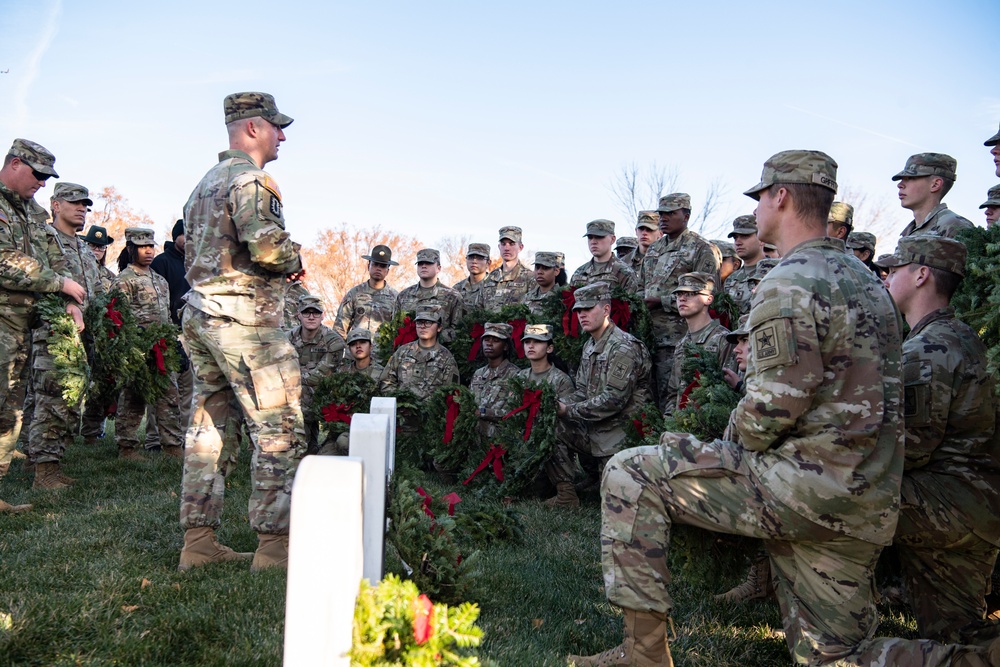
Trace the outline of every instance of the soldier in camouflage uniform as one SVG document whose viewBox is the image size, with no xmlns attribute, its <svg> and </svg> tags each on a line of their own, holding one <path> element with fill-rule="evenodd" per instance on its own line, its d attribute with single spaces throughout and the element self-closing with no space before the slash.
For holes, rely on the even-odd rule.
<svg viewBox="0 0 1000 667">
<path fill-rule="evenodd" d="M 503 262 L 501 266 L 494 270 L 487 276 L 483 289 L 484 308 L 491 311 L 499 311 L 504 305 L 514 305 L 520 303 L 532 285 L 531 274 L 528 268 L 518 260 L 519 253 L 523 248 L 521 227 L 507 226 L 499 230 L 500 237 L 498 246 Z"/>
<path fill-rule="evenodd" d="M 657 211 L 639 211 L 636 229 L 637 248 L 633 251 L 622 260 L 631 267 L 642 287 L 642 264 L 650 246 L 663 236 L 659 228 L 659 216 Z"/>
<path fill-rule="evenodd" d="M 1000 130 L 997 133 L 985 141 L 984 145 L 991 148 L 990 152 L 993 158 L 996 169 L 995 176 L 1000 177 Z"/>
<path fill-rule="evenodd" d="M 612 286 L 620 286 L 630 293 L 634 293 L 638 288 L 638 281 L 632 269 L 614 255 L 613 246 L 615 239 L 615 222 L 600 219 L 588 222 L 585 236 L 588 240 L 588 248 L 592 256 L 591 260 L 578 268 L 570 281 L 572 286 L 579 287 L 598 282 L 605 282 Z"/>
<path fill-rule="evenodd" d="M 635 250 L 638 246 L 638 241 L 637 237 L 628 236 L 618 238 L 614 247 L 616 257 L 624 261 L 629 256 L 634 253 Z"/>
<path fill-rule="evenodd" d="M 986 227 L 990 228 L 1000 220 L 1000 185 L 996 185 L 988 190 L 987 200 L 978 208 L 985 209 Z"/>
<path fill-rule="evenodd" d="M 105 227 L 93 225 L 88 228 L 87 234 L 80 237 L 85 242 L 94 255 L 99 268 L 99 275 L 102 286 L 105 292 L 109 291 L 117 275 L 107 267 L 105 262 L 108 246 L 114 242 L 114 238 L 109 236 Z M 104 425 L 107 414 L 114 402 L 104 403 L 100 401 L 91 393 L 85 402 L 81 427 L 81 434 L 85 439 L 86 444 L 93 445 L 99 439 L 104 437 Z"/>
<path fill-rule="evenodd" d="M 129 228 L 125 230 L 126 242 L 125 252 L 129 255 L 129 265 L 120 271 L 111 288 L 122 290 L 127 302 L 121 307 L 129 307 L 134 313 L 139 326 L 170 323 L 170 308 L 169 287 L 165 278 L 148 268 L 155 254 L 154 231 L 147 228 Z M 126 387 L 119 398 L 116 422 L 116 434 L 120 458 L 143 460 L 142 456 L 137 450 L 140 446 L 137 436 L 138 428 L 147 407 L 141 395 Z M 179 417 L 179 398 L 175 374 L 172 374 L 168 390 L 153 407 L 161 434 L 162 450 L 169 455 L 179 458 L 183 456 L 182 449 L 184 436 Z"/>
<path fill-rule="evenodd" d="M 949 642 L 960 641 L 962 626 L 986 617 L 985 597 L 1000 544 L 1000 441 L 996 434 L 997 407 L 995 379 L 986 366 L 986 349 L 974 330 L 958 319 L 948 302 L 965 273 L 966 249 L 962 242 L 935 236 L 913 236 L 901 238 L 894 255 L 880 263 L 890 271 L 887 280 L 890 293 L 911 328 L 903 344 L 905 455 L 900 516 L 894 539 L 920 637 Z"/>
<path fill-rule="evenodd" d="M 922 235 L 937 235 L 953 238 L 961 231 L 975 227 L 970 221 L 950 210 L 942 201 L 954 184 L 956 177 L 957 160 L 945 154 L 931 153 L 915 154 L 907 159 L 904 169 L 892 177 L 892 181 L 898 181 L 897 185 L 901 206 L 913 212 L 915 218 L 903 230 L 899 236 Z"/>
<path fill-rule="evenodd" d="M 725 281 L 743 264 L 736 253 L 734 244 L 721 240 L 712 240 L 709 242 L 718 249 L 722 259 L 719 272 L 719 281 L 718 285 L 720 290 Z"/>
<path fill-rule="evenodd" d="M 558 403 L 557 450 L 544 467 L 549 478 L 556 487 L 558 494 L 546 503 L 551 506 L 576 506 L 580 503 L 573 485 L 574 470 L 573 453 L 579 454 L 586 471 L 599 474 L 607 460 L 620 449 L 626 435 L 624 427 L 635 411 L 649 400 L 650 359 L 644 345 L 629 334 L 617 328 L 610 319 L 611 293 L 609 283 L 599 282 L 577 289 L 574 309 L 582 330 L 591 336 L 584 347 L 580 364 L 576 374 L 574 393 Z"/>
<path fill-rule="evenodd" d="M 465 312 L 484 307 L 484 301 L 483 290 L 490 263 L 490 245 L 483 243 L 470 243 L 466 255 L 466 263 L 469 277 L 456 283 L 453 288 L 462 295 Z"/>
<path fill-rule="evenodd" d="M 298 353 L 302 390 L 300 403 L 304 418 L 307 447 L 308 453 L 315 453 L 321 446 L 318 441 L 319 425 L 317 420 L 308 416 L 312 405 L 313 394 L 321 379 L 335 372 L 343 360 L 346 343 L 340 335 L 322 323 L 324 310 L 322 300 L 315 296 L 308 295 L 299 299 L 298 310 L 299 325 L 289 333 L 289 341 Z"/>
<path fill-rule="evenodd" d="M 756 264 L 764 258 L 762 244 L 757 237 L 757 225 L 755 216 L 750 214 L 738 216 L 733 222 L 733 231 L 729 233 L 727 237 L 732 238 L 737 257 L 742 261 L 742 265 L 733 272 L 724 282 L 724 288 L 727 294 L 739 305 L 741 317 L 749 312 L 752 294 L 748 281 L 756 269 Z"/>
<path fill-rule="evenodd" d="M 845 241 L 853 230 L 853 225 L 854 207 L 847 203 L 834 201 L 831 207 L 827 222 L 827 230 L 826 235 L 830 238 L 838 239 Z"/>
<path fill-rule="evenodd" d="M 418 251 L 416 261 L 419 280 L 417 284 L 409 286 L 400 292 L 396 300 L 396 312 L 415 312 L 419 308 L 436 307 L 441 317 L 442 329 L 439 336 L 440 343 L 447 345 L 453 341 L 456 334 L 456 328 L 464 314 L 462 296 L 457 291 L 442 284 L 437 277 L 441 270 L 440 253 L 435 249 L 422 249 Z"/>
<path fill-rule="evenodd" d="M 522 343 L 525 353 L 525 357 L 531 363 L 530 367 L 518 371 L 519 376 L 529 382 L 540 383 L 545 382 L 552 386 L 558 399 L 567 399 L 576 390 L 572 380 L 568 375 L 553 364 L 554 347 L 553 343 L 554 329 L 552 325 L 546 324 L 528 324 L 522 337 Z"/>
<path fill-rule="evenodd" d="M 460 381 L 457 363 L 451 353 L 438 342 L 442 319 L 439 310 L 433 307 L 422 306 L 416 310 L 415 321 L 418 340 L 400 346 L 393 354 L 385 368 L 380 381 L 380 391 L 408 390 L 418 398 L 425 399 L 431 396 L 437 389 Z"/>
<path fill-rule="evenodd" d="M 299 316 L 300 312 L 299 308 L 299 304 L 302 299 L 312 296 L 304 285 L 301 280 L 294 280 L 287 283 L 285 288 L 283 321 L 282 328 L 289 332 L 301 325 Z"/>
<path fill-rule="evenodd" d="M 479 431 L 488 443 L 495 437 L 498 423 L 508 411 L 506 407 L 511 395 L 507 382 L 520 370 L 510 360 L 512 353 L 512 326 L 506 323 L 485 323 L 484 332 L 481 337 L 481 352 L 488 364 L 476 370 L 470 382 L 470 390 L 476 398 L 479 412 Z"/>
<path fill-rule="evenodd" d="M 364 373 L 377 382 L 381 379 L 384 367 L 376 362 L 371 355 L 373 342 L 371 332 L 367 329 L 360 326 L 351 330 L 348 334 L 346 341 L 349 356 L 345 357 L 338 372 L 357 373 Z"/>
<path fill-rule="evenodd" d="M 867 232 L 851 232 L 845 245 L 848 251 L 850 251 L 870 269 L 874 273 L 878 274 L 878 269 L 874 264 L 873 260 L 877 241 L 875 235 Z"/>
<path fill-rule="evenodd" d="M 234 395 L 249 429 L 254 450 L 251 462 L 252 489 L 249 504 L 249 521 L 260 541 L 250 569 L 287 566 L 287 556 L 291 486 L 297 466 L 306 449 L 300 400 L 301 380 L 297 355 L 282 327 L 286 281 L 303 277 L 300 248 L 286 233 L 280 188 L 262 167 L 275 158 L 291 118 L 279 112 L 271 95 L 248 91 L 228 96 L 223 104 L 230 144 L 192 193 L 185 206 L 187 278 L 191 286 L 181 322 L 194 371 L 193 416 L 187 432 L 181 506 L 181 525 L 187 530 L 178 569 L 247 557 L 219 544 L 214 531 L 220 525 L 226 474 L 232 469 L 237 453 L 236 440 L 223 438 L 225 426 L 236 421 L 231 412 Z"/>
<path fill-rule="evenodd" d="M 86 235 L 81 236 L 82 240 L 86 242 L 93 253 L 100 268 L 101 281 L 106 291 L 109 291 L 116 275 L 106 264 L 106 260 L 107 248 L 114 242 L 114 238 L 109 236 L 105 228 L 97 225 L 92 225 L 88 230 Z"/>
<path fill-rule="evenodd" d="M 656 348 L 652 351 L 657 405 L 664 410 L 673 364 L 673 354 L 678 342 L 686 332 L 686 323 L 677 311 L 673 291 L 680 276 L 685 273 L 700 272 L 717 276 L 721 263 L 717 249 L 687 227 L 691 211 L 690 196 L 684 193 L 674 193 L 661 197 L 657 211 L 660 217 L 660 229 L 664 236 L 651 245 L 644 260 L 639 281 L 644 287 L 644 299 L 650 311 Z"/>
<path fill-rule="evenodd" d="M 557 298 L 557 294 L 561 293 L 556 282 L 563 266 L 564 258 L 562 253 L 546 251 L 540 251 L 535 254 L 534 263 L 534 284 L 525 295 L 523 303 L 528 306 L 531 313 L 536 316 L 542 315 L 546 299 Z"/>
<path fill-rule="evenodd" d="M 34 411 L 28 434 L 27 456 L 35 466 L 35 477 L 33 488 L 51 490 L 64 488 L 76 480 L 61 473 L 61 463 L 66 447 L 71 443 L 78 429 L 80 418 L 80 405 L 68 405 L 58 384 L 55 360 L 48 350 L 49 327 L 43 323 L 32 331 L 32 361 L 31 380 L 34 396 Z M 93 203 L 85 186 L 60 181 L 55 187 L 51 202 L 52 212 L 52 235 L 61 251 L 63 264 L 69 275 L 78 276 L 87 293 L 87 303 L 96 296 L 105 292 L 95 256 L 77 233 L 83 228 L 88 209 Z"/>
<path fill-rule="evenodd" d="M 688 330 L 678 343 L 674 355 L 666 404 L 665 414 L 669 415 L 682 406 L 681 402 L 686 390 L 681 386 L 683 362 L 688 358 L 687 346 L 692 343 L 705 353 L 715 356 L 722 368 L 735 369 L 731 346 L 727 341 L 728 329 L 710 316 L 709 307 L 714 300 L 715 277 L 704 273 L 689 273 L 681 276 L 674 291 L 678 311 L 685 320 Z"/>
<path fill-rule="evenodd" d="M 33 198 L 49 177 L 59 177 L 54 169 L 55 156 L 40 145 L 24 139 L 15 139 L 0 168 L 0 479 L 7 473 L 19 433 L 28 372 L 29 333 L 34 304 L 38 294 L 61 293 L 69 297 L 66 309 L 76 319 L 79 329 L 83 327 L 82 312 L 77 304 L 82 304 L 87 296 L 85 288 L 67 275 L 53 230 L 45 224 L 46 212 Z M 13 506 L 0 499 L 0 512 L 12 512 L 30 509 L 30 505 Z"/>
<path fill-rule="evenodd" d="M 398 266 L 398 262 L 392 260 L 392 251 L 387 245 L 376 245 L 369 254 L 361 257 L 369 262 L 367 268 L 370 277 L 367 281 L 351 288 L 345 295 L 339 307 L 333 329 L 345 338 L 349 331 L 357 327 L 363 327 L 376 334 L 383 323 L 391 321 L 394 316 L 398 291 L 388 285 L 386 278 L 392 266 Z"/>
<path fill-rule="evenodd" d="M 836 188 L 836 162 L 819 151 L 785 151 L 766 161 L 760 183 L 745 193 L 760 200 L 756 212 L 761 239 L 776 244 L 785 259 L 759 284 L 748 323 L 752 352 L 746 380 L 746 392 L 733 417 L 741 444 L 723 440 L 701 442 L 687 434 L 663 433 L 660 446 L 632 448 L 613 457 L 604 472 L 601 539 L 605 588 L 608 599 L 624 608 L 626 642 L 601 656 L 569 658 L 578 667 L 593 665 L 672 664 L 667 645 L 667 616 L 671 609 L 667 561 L 671 523 L 680 522 L 711 530 L 765 539 L 775 574 L 786 639 L 795 665 L 988 665 L 985 649 L 968 646 L 945 646 L 932 641 L 874 637 L 878 618 L 872 592 L 872 573 L 881 548 L 890 542 L 896 526 L 903 465 L 901 325 L 890 298 L 874 276 L 844 252 L 842 242 L 824 238 L 827 213 Z"/>
</svg>

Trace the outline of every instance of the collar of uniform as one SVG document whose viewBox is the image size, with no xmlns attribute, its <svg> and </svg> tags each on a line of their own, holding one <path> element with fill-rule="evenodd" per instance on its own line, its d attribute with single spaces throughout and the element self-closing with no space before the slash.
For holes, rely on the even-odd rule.
<svg viewBox="0 0 1000 667">
<path fill-rule="evenodd" d="M 27 202 L 32 200 L 26 200 L 17 195 L 11 190 L 0 180 L 0 193 L 10 204 L 26 214 L 27 212 Z"/>
<path fill-rule="evenodd" d="M 954 319 L 955 315 L 955 309 L 950 306 L 937 309 L 924 316 L 910 331 L 905 338 L 909 339 L 919 334 L 925 328 L 933 322 L 944 319 Z"/>
<path fill-rule="evenodd" d="M 609 318 L 608 326 L 602 334 L 601 337 L 596 340 L 591 336 L 587 343 L 590 348 L 589 354 L 597 354 L 602 353 L 616 326 Z"/>
<path fill-rule="evenodd" d="M 229 149 L 219 153 L 219 161 L 221 162 L 230 159 L 242 159 L 249 162 L 259 169 L 260 167 L 255 162 L 251 156 L 243 151 L 236 149 Z"/>
<path fill-rule="evenodd" d="M 707 325 L 696 331 L 688 334 L 691 341 L 702 346 L 707 339 L 714 331 L 716 327 L 721 327 L 721 324 L 716 319 L 711 319 Z"/>
<path fill-rule="evenodd" d="M 817 237 L 803 242 L 792 248 L 789 252 L 782 256 L 782 260 L 778 264 L 783 263 L 784 259 L 791 256 L 795 253 L 810 248 L 827 248 L 842 253 L 847 252 L 844 240 L 827 237 Z"/>
<path fill-rule="evenodd" d="M 514 367 L 514 371 L 518 368 L 507 359 L 505 359 L 495 368 L 491 368 L 488 364 L 482 368 L 485 368 L 484 374 L 489 379 L 495 379 L 505 375 L 509 372 L 510 367 Z"/>
</svg>

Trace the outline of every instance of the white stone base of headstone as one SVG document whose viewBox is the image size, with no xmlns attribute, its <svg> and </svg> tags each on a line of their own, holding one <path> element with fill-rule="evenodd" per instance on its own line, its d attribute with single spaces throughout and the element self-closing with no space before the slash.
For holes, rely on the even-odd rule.
<svg viewBox="0 0 1000 667">
<path fill-rule="evenodd" d="M 353 617 L 358 590 L 363 573 L 363 461 L 353 457 L 307 456 L 300 465 L 293 484 L 285 622 L 284 667 L 349 667 Z"/>
<path fill-rule="evenodd" d="M 389 436 L 389 442 L 387 454 L 387 477 L 391 478 L 394 467 L 395 451 L 395 439 L 397 431 L 397 402 L 395 397 L 373 397 L 370 406 L 370 414 L 383 414 L 387 416 L 389 420 L 388 428 Z"/>
<path fill-rule="evenodd" d="M 363 575 L 373 585 L 377 585 L 383 576 L 386 500 L 389 436 L 389 418 L 383 414 L 355 414 L 351 421 L 349 455 L 363 460 L 364 486 L 363 490 L 364 518 L 364 568 Z"/>
</svg>

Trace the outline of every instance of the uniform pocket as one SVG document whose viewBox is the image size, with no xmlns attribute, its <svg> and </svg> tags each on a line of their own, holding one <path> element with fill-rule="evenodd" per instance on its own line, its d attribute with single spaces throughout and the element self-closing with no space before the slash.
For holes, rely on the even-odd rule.
<svg viewBox="0 0 1000 667">
<path fill-rule="evenodd" d="M 605 469 L 603 485 L 602 537 L 626 543 L 632 543 L 634 535 L 638 501 L 643 486 L 625 470 L 615 465 L 610 465 Z"/>
<path fill-rule="evenodd" d="M 289 395 L 294 393 L 289 390 L 295 385 L 300 384 L 300 379 L 298 361 L 294 359 L 290 359 L 259 368 L 250 370 L 251 379 L 258 410 L 266 410 L 287 405 Z"/>
</svg>

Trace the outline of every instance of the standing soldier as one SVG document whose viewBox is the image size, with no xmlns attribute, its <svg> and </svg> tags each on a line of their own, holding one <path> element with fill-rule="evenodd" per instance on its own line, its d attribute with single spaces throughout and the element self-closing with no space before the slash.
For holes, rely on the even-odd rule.
<svg viewBox="0 0 1000 667">
<path fill-rule="evenodd" d="M 33 488 L 49 490 L 64 488 L 76 481 L 61 472 L 61 463 L 66 447 L 72 442 L 80 421 L 79 405 L 68 405 L 55 378 L 56 362 L 49 350 L 49 328 L 44 324 L 33 330 L 31 382 L 34 393 L 34 411 L 28 434 L 28 457 L 35 466 L 35 476 Z M 83 228 L 87 212 L 93 203 L 85 186 L 60 181 L 55 187 L 51 202 L 52 212 L 52 235 L 60 250 L 65 270 L 80 279 L 87 293 L 87 302 L 105 292 L 96 258 L 78 233 Z"/>
<path fill-rule="evenodd" d="M 357 327 L 362 327 L 376 334 L 383 323 L 393 319 L 398 291 L 388 285 L 386 278 L 392 266 L 398 266 L 398 262 L 392 260 L 392 251 L 387 245 L 376 245 L 369 254 L 361 257 L 368 261 L 367 270 L 369 274 L 368 280 L 351 288 L 342 299 L 333 327 L 336 332 L 345 338 L 349 331 Z"/>
<path fill-rule="evenodd" d="M 349 356 L 345 357 L 338 372 L 361 373 L 365 374 L 378 383 L 385 368 L 372 358 L 372 332 L 360 326 L 351 330 L 348 334 L 346 341 Z"/>
<path fill-rule="evenodd" d="M 635 250 L 638 246 L 638 241 L 637 237 L 628 236 L 618 238 L 614 248 L 616 257 L 628 264 L 627 258 L 634 253 Z"/>
<path fill-rule="evenodd" d="M 99 267 L 99 274 L 102 286 L 105 292 L 110 291 L 117 275 L 106 266 L 107 247 L 114 242 L 114 238 L 109 236 L 105 228 L 97 225 L 91 225 L 88 229 L 87 234 L 81 237 L 93 253 Z M 87 399 L 84 407 L 81 428 L 81 434 L 84 438 L 86 444 L 93 445 L 100 439 L 104 437 L 104 425 L 108 410 L 112 407 L 114 399 L 107 403 L 98 401 L 97 397 L 91 394 Z"/>
<path fill-rule="evenodd" d="M 382 374 L 380 385 L 380 391 L 408 390 L 421 400 L 431 396 L 437 389 L 460 381 L 457 363 L 451 353 L 438 342 L 442 318 L 437 308 L 422 306 L 417 309 L 415 316 L 415 323 L 418 340 L 402 345 L 394 352 Z"/>
<path fill-rule="evenodd" d="M 898 181 L 897 187 L 901 206 L 913 212 L 914 218 L 904 229 L 900 235 L 904 237 L 917 234 L 922 235 L 937 235 L 953 238 L 961 231 L 975 227 L 970 221 L 950 210 L 942 201 L 954 184 L 956 178 L 957 160 L 945 154 L 931 153 L 915 154 L 907 159 L 904 169 L 892 177 L 892 181 Z"/>
<path fill-rule="evenodd" d="M 846 244 L 847 251 L 850 251 L 868 267 L 874 273 L 878 274 L 878 267 L 875 266 L 873 261 L 877 240 L 874 234 L 867 232 L 853 232 L 849 235 Z"/>
<path fill-rule="evenodd" d="M 1000 130 L 997 133 L 984 142 L 984 145 L 991 148 L 990 152 L 993 157 L 993 159 L 996 169 L 995 176 L 1000 177 Z"/>
<path fill-rule="evenodd" d="M 1000 185 L 996 185 L 988 190 L 987 200 L 978 208 L 985 209 L 986 227 L 990 228 L 1000 220 Z"/>
<path fill-rule="evenodd" d="M 470 243 L 466 256 L 466 263 L 469 277 L 458 282 L 453 287 L 463 298 L 464 311 L 467 312 L 484 307 L 484 295 L 483 290 L 490 262 L 490 248 L 488 244 L 480 243 Z"/>
<path fill-rule="evenodd" d="M 659 217 L 657 211 L 639 211 L 636 229 L 637 247 L 633 252 L 623 259 L 633 270 L 641 284 L 642 276 L 642 265 L 650 246 L 663 236 L 659 228 Z"/>
<path fill-rule="evenodd" d="M 692 272 L 700 272 L 718 276 L 720 260 L 714 247 L 688 227 L 691 211 L 690 195 L 683 193 L 672 193 L 661 198 L 657 209 L 660 219 L 660 229 L 664 236 L 651 245 L 644 260 L 640 282 L 644 287 L 645 301 L 650 310 L 656 347 L 653 356 L 657 402 L 661 410 L 664 409 L 673 363 L 673 354 L 677 343 L 687 330 L 686 323 L 677 311 L 673 292 L 681 275 Z"/>
<path fill-rule="evenodd" d="M 827 230 L 826 235 L 830 238 L 839 239 L 845 242 L 849 235 L 853 230 L 853 223 L 854 207 L 848 203 L 833 201 L 827 221 Z"/>
<path fill-rule="evenodd" d="M 557 280 L 561 272 L 564 259 L 562 253 L 540 251 L 535 254 L 534 275 L 535 284 L 525 295 L 524 302 L 529 308 L 530 313 L 537 316 L 542 315 L 544 308 L 544 301 L 549 298 L 553 298 L 556 292 Z"/>
<path fill-rule="evenodd" d="M 147 228 L 127 228 L 125 232 L 126 246 L 119 261 L 121 269 L 112 287 L 122 291 L 128 303 L 122 305 L 132 309 L 139 326 L 169 323 L 170 303 L 169 286 L 163 277 L 149 268 L 155 253 L 154 231 Z M 120 396 L 116 424 L 116 433 L 120 459 L 144 460 L 138 449 L 137 429 L 147 407 L 142 397 L 135 391 L 126 387 Z M 161 443 L 163 451 L 171 456 L 179 458 L 183 456 L 182 449 L 184 436 L 179 419 L 179 401 L 176 378 L 172 377 L 167 391 L 153 407 L 156 417 L 156 422 L 162 432 Z"/>
<path fill-rule="evenodd" d="M 742 264 L 742 263 L 736 252 L 734 244 L 721 240 L 713 240 L 709 242 L 718 249 L 722 259 L 719 272 L 719 281 L 718 286 L 720 291 L 725 282 Z"/>
<path fill-rule="evenodd" d="M 756 217 L 752 214 L 739 216 L 733 220 L 733 231 L 729 233 L 727 237 L 732 238 L 737 257 L 742 261 L 742 265 L 733 272 L 724 282 L 725 291 L 739 306 L 741 317 L 749 312 L 752 294 L 748 281 L 756 269 L 756 264 L 764 258 L 762 243 L 758 240 Z"/>
<path fill-rule="evenodd" d="M 289 281 L 286 285 L 284 299 L 283 329 L 288 332 L 300 325 L 298 314 L 299 314 L 298 305 L 303 298 L 311 296 L 301 279 Z"/>
<path fill-rule="evenodd" d="M 230 94 L 223 103 L 230 144 L 192 193 L 185 206 L 187 278 L 192 287 L 181 322 L 195 373 L 193 415 L 187 432 L 180 518 L 186 531 L 178 568 L 182 570 L 207 563 L 247 558 L 218 543 L 215 533 L 221 522 L 225 478 L 237 456 L 236 439 L 224 440 L 224 427 L 236 421 L 230 413 L 234 395 L 250 432 L 254 452 L 250 462 L 253 487 L 249 503 L 249 522 L 260 540 L 250 568 L 287 567 L 290 498 L 293 476 L 305 449 L 303 420 L 300 406 L 301 380 L 296 351 L 281 329 L 286 282 L 303 276 L 299 244 L 293 243 L 285 229 L 281 191 L 263 166 L 275 159 L 291 118 L 279 112 L 272 95 L 256 92 Z"/>
<path fill-rule="evenodd" d="M 613 246 L 615 239 L 615 223 L 609 220 L 598 219 L 588 223 L 585 236 L 588 240 L 588 248 L 592 256 L 591 260 L 578 268 L 574 273 L 571 282 L 572 286 L 579 287 L 598 282 L 606 282 L 613 287 L 618 285 L 631 294 L 637 290 L 638 282 L 632 269 L 614 255 Z"/>
<path fill-rule="evenodd" d="M 441 318 L 442 329 L 439 336 L 440 342 L 446 345 L 452 342 L 456 334 L 456 328 L 463 316 L 463 298 L 457 291 L 442 284 L 437 277 L 441 270 L 440 253 L 435 249 L 420 249 L 417 254 L 416 264 L 419 282 L 404 289 L 398 294 L 396 301 L 396 311 L 413 312 L 422 307 L 436 307 Z"/>
<path fill-rule="evenodd" d="M 46 212 L 33 198 L 49 177 L 59 177 L 54 169 L 55 156 L 40 145 L 24 139 L 15 139 L 0 168 L 0 441 L 0 479 L 7 473 L 19 433 L 24 400 L 30 324 L 37 293 L 64 293 L 74 302 L 67 302 L 66 311 L 73 316 L 79 328 L 83 327 L 82 313 L 77 304 L 82 304 L 87 296 L 85 288 L 72 279 L 63 275 L 62 258 L 52 235 L 45 227 Z M 0 499 L 0 512 L 17 512 L 31 509 L 30 505 L 12 506 Z"/>
<path fill-rule="evenodd" d="M 532 284 L 530 270 L 517 259 L 523 247 L 521 227 L 505 226 L 498 231 L 500 236 L 498 246 L 503 264 L 489 274 L 483 288 L 484 308 L 490 311 L 499 311 L 504 305 L 514 305 L 520 303 Z"/>
<path fill-rule="evenodd" d="M 106 291 L 109 291 L 117 275 L 107 266 L 106 261 L 107 248 L 114 242 L 114 238 L 109 236 L 105 228 L 97 225 L 91 225 L 86 234 L 81 237 L 88 245 L 90 249 L 93 253 L 100 268 L 101 281 Z"/>
<path fill-rule="evenodd" d="M 506 323 L 485 323 L 484 332 L 481 337 L 481 351 L 488 364 L 475 371 L 470 383 L 470 390 L 476 398 L 479 412 L 479 431 L 488 442 L 494 438 L 497 431 L 497 425 L 507 412 L 506 406 L 511 394 L 507 382 L 520 370 L 510 360 L 512 353 L 512 326 Z"/>
<path fill-rule="evenodd" d="M 299 299 L 298 312 L 299 325 L 289 333 L 289 341 L 297 351 L 300 371 L 302 390 L 300 402 L 304 418 L 307 447 L 308 453 L 316 453 L 320 447 L 318 440 L 319 424 L 317 420 L 308 416 L 312 405 L 313 394 L 321 379 L 335 372 L 344 357 L 345 341 L 338 333 L 322 324 L 324 309 L 321 299 L 315 296 L 308 295 Z"/>
</svg>

